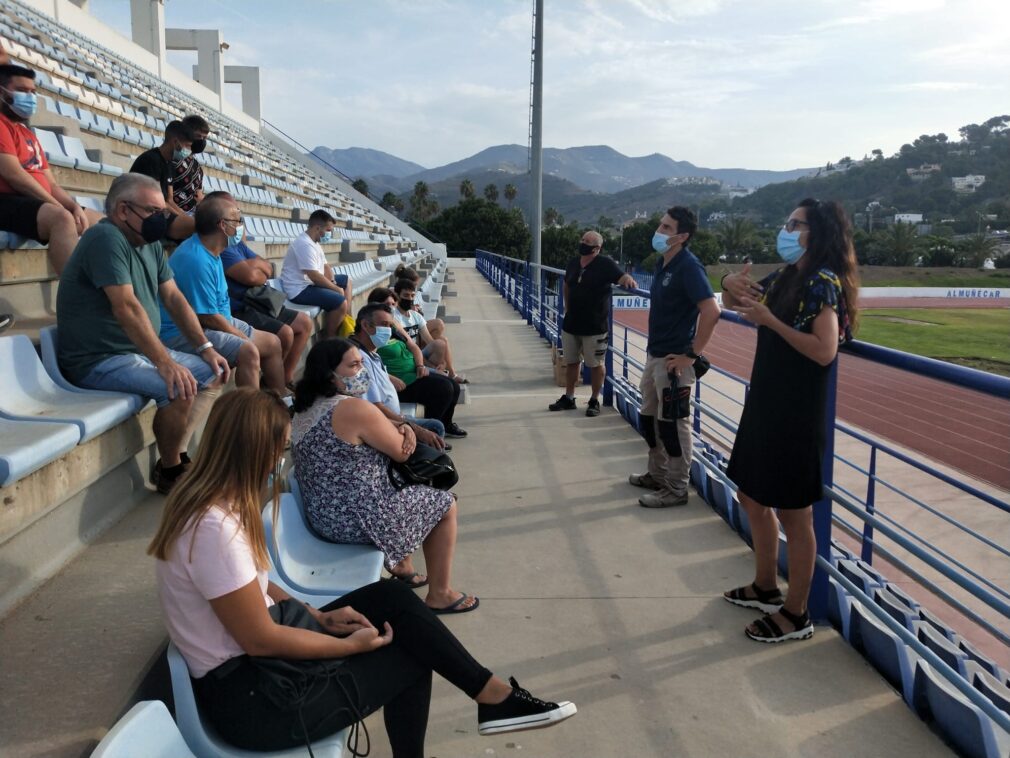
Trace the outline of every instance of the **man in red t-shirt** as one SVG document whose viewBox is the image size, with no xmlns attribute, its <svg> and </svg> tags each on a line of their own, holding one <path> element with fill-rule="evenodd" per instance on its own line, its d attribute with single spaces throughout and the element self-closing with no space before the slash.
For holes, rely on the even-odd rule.
<svg viewBox="0 0 1010 758">
<path fill-rule="evenodd" d="M 48 244 L 49 262 L 59 275 L 83 232 L 102 218 L 101 214 L 81 208 L 72 197 L 56 183 L 49 168 L 43 149 L 28 124 L 37 107 L 34 71 L 20 66 L 0 64 L 0 229 Z"/>
</svg>

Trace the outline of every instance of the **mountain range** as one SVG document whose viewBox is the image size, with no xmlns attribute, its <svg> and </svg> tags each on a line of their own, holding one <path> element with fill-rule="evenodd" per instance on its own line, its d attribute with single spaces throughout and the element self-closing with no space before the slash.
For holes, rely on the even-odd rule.
<svg viewBox="0 0 1010 758">
<path fill-rule="evenodd" d="M 815 169 L 802 168 L 784 171 L 756 170 L 737 168 L 714 169 L 697 166 L 687 161 L 678 161 L 658 153 L 636 157 L 626 156 L 607 145 L 566 148 L 545 148 L 543 152 L 543 175 L 566 180 L 579 189 L 596 193 L 616 193 L 653 182 L 672 178 L 709 177 L 730 185 L 755 188 L 771 183 L 787 181 L 811 174 Z M 465 178 L 471 178 L 479 191 L 483 185 L 474 180 L 474 175 L 490 172 L 516 177 L 515 185 L 528 169 L 528 152 L 525 146 L 513 144 L 489 147 L 467 158 L 434 168 L 426 168 L 381 151 L 364 148 L 337 149 L 318 147 L 312 153 L 353 179 L 364 178 L 374 196 L 389 191 L 399 194 L 410 190 L 417 181 L 431 184 L 454 178 L 457 184 Z M 509 180 L 502 178 L 502 186 Z"/>
</svg>

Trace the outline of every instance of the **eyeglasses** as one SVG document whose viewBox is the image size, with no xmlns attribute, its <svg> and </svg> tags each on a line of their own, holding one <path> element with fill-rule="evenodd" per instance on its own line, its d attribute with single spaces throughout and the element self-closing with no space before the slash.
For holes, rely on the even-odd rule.
<svg viewBox="0 0 1010 758">
<path fill-rule="evenodd" d="M 786 231 L 791 233 L 795 231 L 799 225 L 810 227 L 808 222 L 796 219 L 790 219 L 785 223 L 784 227 Z"/>
<path fill-rule="evenodd" d="M 139 206 L 129 201 L 124 201 L 125 205 L 136 214 L 142 218 L 150 217 L 158 213 L 165 213 L 166 209 L 162 207 L 144 206 Z M 138 206 L 147 215 L 141 215 L 137 210 Z"/>
<path fill-rule="evenodd" d="M 237 219 L 233 219 L 223 218 L 222 221 L 224 221 L 234 225 L 242 224 L 243 223 L 243 219 L 241 217 Z"/>
</svg>

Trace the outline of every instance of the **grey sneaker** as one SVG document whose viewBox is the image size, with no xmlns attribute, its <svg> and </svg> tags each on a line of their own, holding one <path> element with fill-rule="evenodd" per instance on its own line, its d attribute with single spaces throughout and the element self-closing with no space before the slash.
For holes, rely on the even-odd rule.
<svg viewBox="0 0 1010 758">
<path fill-rule="evenodd" d="M 660 490 L 663 486 L 653 478 L 649 472 L 642 474 L 631 474 L 628 480 L 631 485 L 653 490 Z"/>
<path fill-rule="evenodd" d="M 639 498 L 639 505 L 648 508 L 664 508 L 687 505 L 688 501 L 688 494 L 677 495 L 664 488 L 655 492 L 646 494 Z"/>
</svg>

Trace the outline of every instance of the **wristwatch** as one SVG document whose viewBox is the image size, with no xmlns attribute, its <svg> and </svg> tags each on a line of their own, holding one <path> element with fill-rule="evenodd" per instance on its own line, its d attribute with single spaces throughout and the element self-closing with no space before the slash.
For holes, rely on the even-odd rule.
<svg viewBox="0 0 1010 758">
<path fill-rule="evenodd" d="M 685 351 L 684 355 L 695 360 L 696 360 L 700 357 L 699 354 L 695 353 L 692 348 Z"/>
</svg>

